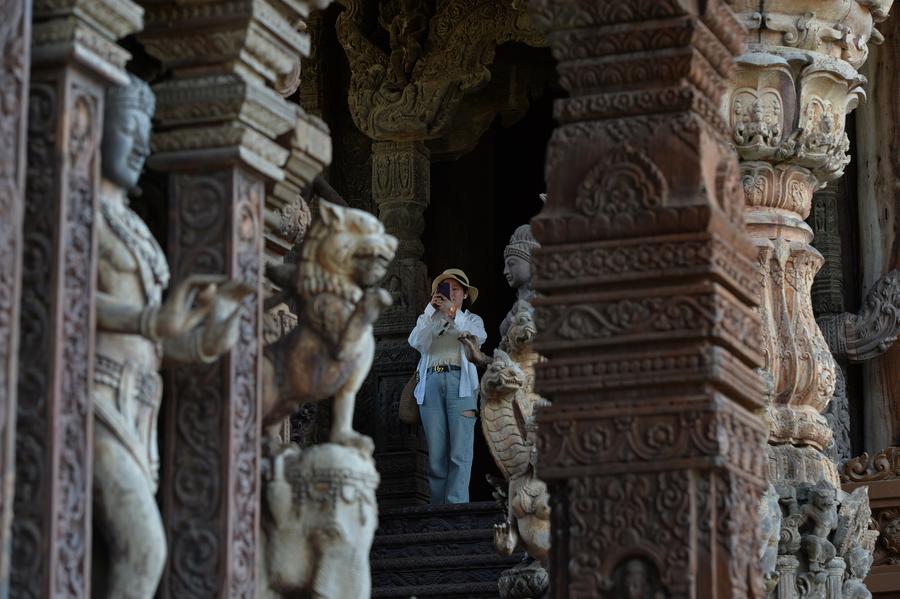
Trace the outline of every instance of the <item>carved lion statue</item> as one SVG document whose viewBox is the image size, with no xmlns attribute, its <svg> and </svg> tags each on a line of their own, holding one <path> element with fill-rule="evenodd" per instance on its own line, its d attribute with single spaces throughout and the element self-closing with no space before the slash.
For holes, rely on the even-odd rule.
<svg viewBox="0 0 900 599">
<path fill-rule="evenodd" d="M 270 427 L 298 410 L 302 404 L 334 397 L 331 441 L 372 452 L 372 440 L 352 430 L 352 420 L 356 394 L 371 367 L 375 347 L 372 326 L 382 310 L 392 304 L 389 292 L 376 286 L 384 276 L 397 248 L 397 239 L 386 233 L 380 221 L 366 212 L 319 201 L 318 213 L 302 246 L 299 263 L 267 268 L 267 277 L 288 291 L 296 306 L 299 324 L 285 336 L 265 348 L 263 371 L 263 427 Z"/>
</svg>

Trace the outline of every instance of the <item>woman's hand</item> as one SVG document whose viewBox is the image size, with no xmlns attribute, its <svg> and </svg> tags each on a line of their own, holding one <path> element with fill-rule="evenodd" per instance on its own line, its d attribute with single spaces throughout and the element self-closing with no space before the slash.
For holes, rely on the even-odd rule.
<svg viewBox="0 0 900 599">
<path fill-rule="evenodd" d="M 455 308 L 449 299 L 439 293 L 435 292 L 431 299 L 431 306 L 437 311 L 451 318 L 455 315 Z"/>
</svg>

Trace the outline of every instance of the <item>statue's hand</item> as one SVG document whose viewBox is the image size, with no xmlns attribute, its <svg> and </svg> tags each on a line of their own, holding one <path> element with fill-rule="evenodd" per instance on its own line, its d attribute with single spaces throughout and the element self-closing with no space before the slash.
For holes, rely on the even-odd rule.
<svg viewBox="0 0 900 599">
<path fill-rule="evenodd" d="M 208 357 L 218 356 L 228 351 L 237 341 L 240 330 L 240 309 L 244 298 L 255 291 L 254 287 L 250 286 L 238 281 L 231 280 L 218 287 L 210 300 L 211 306 L 208 316 L 204 323 L 202 334 L 202 353 Z"/>
<path fill-rule="evenodd" d="M 491 362 L 490 358 L 480 350 L 479 344 L 477 338 L 473 335 L 469 333 L 464 333 L 458 337 L 459 342 L 462 344 L 465 355 L 468 360 L 477 366 L 483 367 Z"/>
<path fill-rule="evenodd" d="M 222 275 L 191 275 L 177 284 L 163 304 L 155 313 L 152 320 L 146 327 L 148 336 L 159 339 L 175 337 L 187 333 L 193 329 L 206 318 L 214 306 L 212 300 L 215 295 L 217 285 L 227 279 Z"/>
</svg>

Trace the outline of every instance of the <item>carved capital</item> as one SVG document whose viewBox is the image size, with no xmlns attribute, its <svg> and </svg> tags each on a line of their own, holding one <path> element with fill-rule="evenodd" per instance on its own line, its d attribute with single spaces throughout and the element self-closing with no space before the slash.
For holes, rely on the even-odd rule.
<svg viewBox="0 0 900 599">
<path fill-rule="evenodd" d="M 523 6 L 511 0 L 452 0 L 438 3 L 433 15 L 425 1 L 380 3 L 378 21 L 388 35 L 388 50 L 383 49 L 371 40 L 364 28 L 366 3 L 356 0 L 344 0 L 347 9 L 337 19 L 337 32 L 350 64 L 351 74 L 349 105 L 354 122 L 363 133 L 375 140 L 419 141 L 438 138 L 444 133 L 463 97 L 485 85 L 492 76 L 487 67 L 493 62 L 496 46 L 506 42 L 516 41 L 535 46 L 543 45 L 542 37 L 533 29 Z"/>
<path fill-rule="evenodd" d="M 829 0 L 825 1 L 809 0 L 768 0 L 762 4 L 754 0 L 736 0 L 731 2 L 732 8 L 749 31 L 751 39 L 769 47 L 779 46 L 816 51 L 845 61 L 855 68 L 859 68 L 867 59 L 869 43 L 880 43 L 883 38 L 873 25 L 886 19 L 894 0 L 857 0 L 849 1 Z"/>
<path fill-rule="evenodd" d="M 849 143 L 845 129 L 846 115 L 854 109 L 864 95 L 862 88 L 865 79 L 845 62 L 816 52 L 798 52 L 785 49 L 750 45 L 750 51 L 737 59 L 738 68 L 727 104 L 732 139 L 743 161 L 764 161 L 806 168 L 815 176 L 815 188 L 841 175 L 849 159 Z M 803 207 L 791 209 L 806 216 L 810 210 L 811 192 Z"/>
<path fill-rule="evenodd" d="M 304 32 L 298 31 L 294 24 L 308 13 L 306 2 L 272 2 L 268 0 L 233 0 L 228 2 L 212 3 L 199 0 L 154 3 L 148 7 L 144 32 L 138 37 L 149 53 L 161 61 L 164 67 L 174 69 L 188 69 L 200 66 L 217 68 L 222 71 L 234 71 L 249 79 L 268 83 L 283 92 L 296 82 L 298 59 L 309 54 L 309 38 Z"/>
</svg>

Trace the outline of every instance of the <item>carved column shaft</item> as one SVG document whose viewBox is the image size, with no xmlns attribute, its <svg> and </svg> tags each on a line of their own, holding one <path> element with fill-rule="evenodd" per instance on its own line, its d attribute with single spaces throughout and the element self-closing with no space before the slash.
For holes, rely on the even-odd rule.
<svg viewBox="0 0 900 599">
<path fill-rule="evenodd" d="M 127 82 L 123 67 L 130 56 L 114 41 L 140 28 L 142 9 L 128 0 L 60 4 L 42 0 L 34 3 L 29 111 L 27 171 L 16 446 L 16 482 L 13 529 L 11 596 L 24 598 L 57 597 L 90 597 L 90 581 L 93 411 L 92 399 L 95 269 L 95 197 L 98 192 L 104 87 Z"/>
<path fill-rule="evenodd" d="M 18 371 L 19 315 L 23 237 L 22 227 L 25 202 L 26 144 L 29 84 L 31 29 L 31 0 L 10 3 L 2 9 L 3 19 L 0 25 L 0 53 L 6 58 L 0 65 L 0 85 L 6 95 L 0 103 L 0 395 L 4 398 L 0 403 L 0 597 L 7 597 L 9 590 L 11 527 L 13 512 L 15 463 L 14 459 Z"/>
<path fill-rule="evenodd" d="M 423 142 L 380 142 L 372 144 L 372 194 L 387 232 L 399 239 L 398 251 L 385 279 L 385 286 L 392 294 L 394 305 L 383 312 L 375 327 L 378 343 L 377 352 L 366 393 L 368 415 L 361 413 L 359 417 L 375 423 L 374 430 L 361 429 L 375 437 L 377 451 L 375 459 L 383 481 L 378 493 L 382 505 L 427 501 L 426 462 L 414 432 L 396 418 L 400 393 L 414 370 L 418 360 L 418 353 L 408 345 L 407 338 L 428 299 L 429 280 L 426 266 L 423 262 L 424 246 L 421 237 L 425 227 L 424 212 L 430 201 L 430 164 L 429 153 Z"/>
<path fill-rule="evenodd" d="M 571 97 L 557 102 L 554 114 L 560 123 L 549 143 L 546 170 L 549 201 L 531 225 L 542 249 L 535 251 L 536 350 L 549 359 L 536 366 L 536 390 L 554 404 L 537 412 L 538 474 L 549 483 L 552 502 L 551 586 L 554 597 L 623 597 L 627 586 L 642 586 L 642 596 L 719 597 L 762 597 L 757 548 L 757 502 L 764 484 L 765 424 L 755 413 L 762 405 L 762 384 L 755 370 L 762 362 L 752 247 L 742 232 L 742 201 L 737 162 L 718 108 L 742 41 L 740 27 L 724 2 L 540 0 L 531 3 L 533 21 L 544 32 L 558 62 L 559 79 Z"/>
<path fill-rule="evenodd" d="M 158 104 L 149 167 L 170 172 L 170 262 L 176 282 L 191 273 L 218 273 L 241 279 L 258 290 L 244 301 L 239 339 L 230 354 L 214 365 L 175 369 L 165 390 L 164 465 L 161 492 L 170 556 L 159 593 L 166 598 L 252 597 L 256 595 L 259 527 L 260 400 L 261 396 L 262 285 L 266 194 L 278 186 L 271 205 L 282 209 L 309 176 L 315 160 L 287 165 L 292 156 L 311 151 L 307 144 L 327 145 L 320 153 L 329 154 L 328 137 L 308 135 L 309 122 L 275 90 L 289 91 L 296 85 L 298 58 L 308 53 L 308 39 L 292 25 L 306 15 L 306 4 L 242 0 L 224 6 L 205 2 L 148 2 L 147 25 L 139 41 L 175 76 L 154 86 Z"/>
<path fill-rule="evenodd" d="M 168 531 L 170 558 L 161 588 L 164 597 L 253 597 L 255 590 L 256 541 L 258 533 L 258 501 L 259 428 L 261 304 L 259 293 L 247 299 L 241 313 L 240 337 L 231 352 L 213 365 L 175 368 L 168 378 L 166 399 L 173 404 L 167 409 L 164 427 L 166 473 L 162 487 L 164 521 Z M 176 282 L 193 273 L 227 274 L 260 289 L 262 261 L 261 219 L 264 194 L 263 178 L 242 167 L 226 167 L 208 171 L 178 173 L 170 177 L 170 199 L 173 216 L 170 226 L 170 262 Z"/>
</svg>

